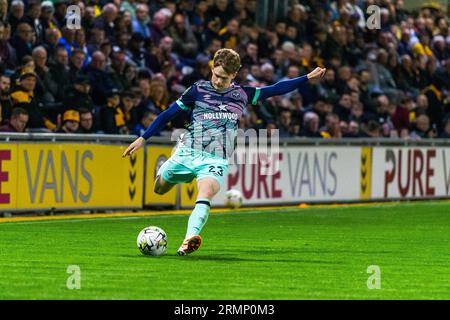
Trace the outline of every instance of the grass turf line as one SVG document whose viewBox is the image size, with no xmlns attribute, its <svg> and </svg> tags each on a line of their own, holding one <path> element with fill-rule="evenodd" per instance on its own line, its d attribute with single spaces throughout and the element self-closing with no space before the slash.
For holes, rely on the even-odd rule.
<svg viewBox="0 0 450 320">
<path fill-rule="evenodd" d="M 0 224 L 0 299 L 450 299 L 448 241 L 450 230 L 449 203 L 423 202 L 388 206 L 342 207 L 330 208 L 267 210 L 252 214 L 248 212 L 212 214 L 202 234 L 204 241 L 199 251 L 189 257 L 177 257 L 175 253 L 183 238 L 188 217 L 179 215 L 149 216 L 79 220 L 62 220 Z M 169 243 L 168 254 L 162 257 L 146 257 L 141 255 L 136 247 L 136 236 L 141 229 L 150 225 L 160 226 L 168 233 Z M 69 276 L 66 272 L 68 265 L 78 265 L 81 270 L 81 290 L 68 290 L 65 284 Z M 381 270 L 381 290 L 368 290 L 367 285 L 369 265 L 378 265 Z"/>
</svg>

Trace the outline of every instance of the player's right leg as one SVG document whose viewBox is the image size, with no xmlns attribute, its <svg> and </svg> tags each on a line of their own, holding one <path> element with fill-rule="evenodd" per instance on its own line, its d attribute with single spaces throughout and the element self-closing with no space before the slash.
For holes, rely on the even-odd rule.
<svg viewBox="0 0 450 320">
<path fill-rule="evenodd" d="M 198 192 L 196 204 L 189 218 L 187 231 L 185 239 L 178 250 L 178 255 L 186 255 L 198 250 L 201 244 L 202 240 L 200 233 L 203 227 L 206 223 L 208 219 L 212 199 L 220 191 L 220 182 L 214 177 L 207 177 L 198 178 L 197 182 Z"/>
<path fill-rule="evenodd" d="M 196 173 L 198 192 L 196 204 L 188 222 L 188 226 L 185 239 L 178 251 L 178 255 L 185 255 L 198 250 L 202 241 L 200 233 L 208 219 L 212 199 L 218 193 L 223 182 L 223 178 L 227 175 L 228 169 L 228 165 L 227 160 L 210 155 L 201 154 L 193 160 L 194 169 Z"/>
</svg>

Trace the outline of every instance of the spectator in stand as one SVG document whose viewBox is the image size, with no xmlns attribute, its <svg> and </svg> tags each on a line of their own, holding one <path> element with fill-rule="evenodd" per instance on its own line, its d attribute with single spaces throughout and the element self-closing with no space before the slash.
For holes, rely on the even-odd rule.
<svg viewBox="0 0 450 320">
<path fill-rule="evenodd" d="M 6 120 L 10 118 L 12 112 L 12 108 L 13 104 L 10 94 L 11 84 L 11 79 L 8 75 L 4 74 L 0 76 L 0 124 L 3 124 Z"/>
<path fill-rule="evenodd" d="M 145 63 L 146 67 L 147 66 L 149 65 L 146 65 L 146 53 L 143 47 L 144 47 L 144 37 L 139 33 L 133 33 L 131 36 L 129 43 L 128 48 L 126 51 L 127 58 L 135 65 L 139 67 L 143 67 Z"/>
<path fill-rule="evenodd" d="M 265 62 L 261 67 L 261 81 L 262 81 L 267 85 L 271 85 L 275 83 L 274 67 L 273 66 L 271 63 Z"/>
<path fill-rule="evenodd" d="M 158 111 L 156 113 L 158 114 L 167 109 L 168 105 L 168 93 L 166 84 L 162 81 L 158 80 L 154 79 L 156 80 L 151 81 L 150 88 L 150 93 L 149 97 L 153 108 Z"/>
<path fill-rule="evenodd" d="M 172 25 L 168 29 L 168 34 L 173 40 L 173 51 L 182 57 L 192 59 L 194 58 L 197 52 L 198 46 L 197 40 L 194 35 L 190 26 L 187 22 L 185 16 L 181 13 L 177 13 L 173 15 Z"/>
<path fill-rule="evenodd" d="M 114 87 L 119 89 L 121 91 L 128 90 L 131 88 L 131 84 L 128 78 L 126 73 L 129 66 L 126 60 L 126 56 L 125 52 L 120 49 L 119 47 L 115 46 L 111 54 L 111 63 L 109 73 L 111 79 Z"/>
<path fill-rule="evenodd" d="M 435 138 L 436 136 L 436 130 L 430 126 L 430 120 L 428 116 L 426 115 L 421 115 L 417 117 L 413 126 L 413 129 L 410 135 L 411 139 L 420 139 Z"/>
<path fill-rule="evenodd" d="M 100 50 L 101 44 L 105 42 L 105 31 L 102 29 L 98 27 L 93 27 L 90 31 L 90 35 L 89 40 L 87 44 L 87 48 L 89 55 L 91 55 L 96 51 Z"/>
<path fill-rule="evenodd" d="M 60 34 L 59 30 L 56 28 L 47 28 L 45 32 L 45 40 L 43 44 L 46 50 L 49 57 L 53 58 L 55 52 L 58 45 L 58 42 Z"/>
<path fill-rule="evenodd" d="M 150 83 L 151 83 L 150 79 L 146 78 L 142 78 L 138 80 L 139 89 L 139 93 L 140 95 L 138 104 L 136 108 L 137 108 L 139 118 L 141 118 L 143 115 L 145 111 L 152 111 L 153 113 L 157 113 L 157 109 L 150 110 L 152 107 L 152 103 L 150 99 Z"/>
<path fill-rule="evenodd" d="M 134 100 L 134 94 L 130 91 L 125 91 L 121 93 L 120 100 L 120 106 L 122 110 L 127 128 L 128 128 L 128 133 L 131 133 L 138 122 L 138 116 L 137 111 L 135 107 Z"/>
<path fill-rule="evenodd" d="M 71 30 L 65 26 L 68 1 L 15 0 L 11 2 L 0 0 L 0 74 L 12 74 L 11 85 L 15 100 L 0 88 L 3 121 L 9 118 L 13 103 L 32 79 L 20 79 L 24 69 L 33 70 L 37 75 L 32 95 L 28 99 L 38 109 L 28 109 L 31 129 L 36 129 L 36 118 L 56 121 L 56 114 L 70 108 L 86 107 L 93 112 L 94 119 L 99 128 L 103 127 L 98 110 L 106 105 L 108 92 L 113 88 L 138 93 L 134 100 L 140 100 L 136 121 L 140 122 L 146 111 L 158 113 L 196 81 L 209 79 L 209 62 L 220 47 L 235 48 L 240 53 L 242 67 L 236 79 L 236 83 L 254 86 L 270 85 L 278 80 L 296 77 L 317 65 L 327 67 L 328 71 L 321 83 L 310 83 L 293 94 L 260 102 L 257 112 L 249 111 L 249 120 L 242 121 L 242 126 L 275 128 L 277 123 L 286 134 L 311 135 L 306 126 L 315 125 L 316 118 L 307 112 L 314 112 L 319 118 L 319 128 L 326 127 L 325 119 L 332 111 L 338 114 L 341 135 L 346 137 L 363 136 L 378 137 L 380 131 L 371 121 L 377 122 L 384 137 L 407 137 L 422 134 L 418 127 L 425 127 L 427 116 L 431 130 L 426 136 L 444 135 L 446 126 L 442 120 L 450 116 L 450 50 L 449 19 L 442 7 L 434 6 L 431 10 L 427 5 L 406 11 L 402 1 L 375 1 L 381 9 L 382 29 L 369 30 L 364 22 L 367 3 L 363 1 L 332 1 L 327 5 L 321 5 L 316 1 L 293 1 L 285 17 L 276 14 L 274 26 L 256 26 L 256 13 L 263 4 L 255 0 L 167 1 L 75 1 L 81 10 L 81 29 Z M 84 83 L 73 84 L 81 73 L 88 76 L 92 90 L 85 90 Z M 184 126 L 185 116 L 173 120 L 170 129 Z M 279 109 L 288 108 L 291 113 L 290 129 L 283 128 L 288 116 Z M 164 85 L 152 85 L 160 72 L 163 76 Z M 66 55 L 62 56 L 59 46 L 65 47 Z M 70 99 L 79 101 L 72 106 Z"/>
<path fill-rule="evenodd" d="M 80 50 L 85 53 L 86 57 L 86 60 L 84 61 L 84 65 L 86 64 L 89 57 L 89 51 L 87 47 L 86 33 L 84 29 L 78 29 L 75 34 L 75 39 L 74 41 L 75 45 L 75 49 L 71 50 L 73 51 L 76 49 Z M 72 55 L 72 51 L 69 55 L 70 56 Z"/>
<path fill-rule="evenodd" d="M 259 60 L 258 55 L 258 47 L 257 43 L 251 41 L 247 43 L 246 50 L 245 54 L 241 61 L 242 64 L 247 66 L 258 65 Z M 262 65 L 261 67 L 261 72 L 262 70 Z"/>
<path fill-rule="evenodd" d="M 80 108 L 79 111 L 80 117 L 80 121 L 78 133 L 87 134 L 91 134 L 95 132 L 94 129 L 94 118 L 92 112 L 88 109 L 84 108 Z"/>
<path fill-rule="evenodd" d="M 342 94 L 340 98 L 338 103 L 334 109 L 334 113 L 336 113 L 342 121 L 348 121 L 350 117 L 352 105 L 351 96 L 348 94 Z"/>
<path fill-rule="evenodd" d="M 222 41 L 222 45 L 224 48 L 235 49 L 236 49 L 238 45 L 240 40 L 239 35 L 239 22 L 238 20 L 233 18 L 233 19 L 229 20 L 227 23 L 226 27 L 220 30 L 218 34 L 219 36 Z"/>
<path fill-rule="evenodd" d="M 390 104 L 388 108 L 388 112 L 389 116 L 394 128 L 394 132 L 395 132 L 394 136 L 404 138 L 408 137 L 410 124 L 409 117 L 409 111 L 406 106 L 410 98 L 405 97 L 399 102 L 401 103 L 397 106 L 395 102 Z"/>
<path fill-rule="evenodd" d="M 36 87 L 37 77 L 36 73 L 32 69 L 26 68 L 22 70 L 22 71 L 18 81 L 18 85 L 16 89 L 12 91 L 11 96 L 13 104 L 13 108 L 20 107 L 28 111 L 29 117 L 28 127 L 32 129 L 46 129 L 54 130 L 56 126 L 48 117 L 44 112 L 43 108 L 39 105 L 34 93 Z"/>
<path fill-rule="evenodd" d="M 62 34 L 58 41 L 57 46 L 59 47 L 63 47 L 66 51 L 68 56 L 69 55 L 70 55 L 73 49 L 75 49 L 76 44 L 75 41 L 76 30 L 72 29 L 67 26 L 63 26 L 61 32 Z"/>
<path fill-rule="evenodd" d="M 306 112 L 303 118 L 303 129 L 300 136 L 315 138 L 322 138 L 322 136 L 319 131 L 319 117 L 316 113 L 312 112 Z"/>
<path fill-rule="evenodd" d="M 77 76 L 79 76 L 83 71 L 83 69 L 86 57 L 86 53 L 83 50 L 79 49 L 74 49 L 71 54 L 69 60 L 69 83 L 73 83 Z"/>
<path fill-rule="evenodd" d="M 215 0 L 213 6 L 209 7 L 208 11 L 206 13 L 206 23 L 209 29 L 218 31 L 225 26 L 226 22 L 231 18 L 229 11 L 227 10 L 228 6 L 228 0 Z"/>
<path fill-rule="evenodd" d="M 136 5 L 135 16 L 132 20 L 132 32 L 136 32 L 140 34 L 146 39 L 151 37 L 151 34 L 150 29 L 148 24 L 150 23 L 149 10 L 148 5 L 143 3 L 139 3 Z"/>
<path fill-rule="evenodd" d="M 327 102 L 324 98 L 320 97 L 319 96 L 315 102 L 314 102 L 312 106 L 305 108 L 304 113 L 309 112 L 309 111 L 313 112 L 318 115 L 319 119 L 319 127 L 321 127 L 325 125 L 325 118 L 328 112 L 327 111 Z"/>
<path fill-rule="evenodd" d="M 91 90 L 91 96 L 95 105 L 101 106 L 106 104 L 106 97 L 113 87 L 112 81 L 109 75 L 106 71 L 106 57 L 101 51 L 97 51 L 92 54 L 92 59 L 89 65 L 86 70 L 90 83 Z"/>
<path fill-rule="evenodd" d="M 418 116 L 422 114 L 427 114 L 429 104 L 427 96 L 423 94 L 418 94 L 420 95 L 417 95 L 415 103 L 415 109 L 414 107 L 412 116 L 410 113 L 410 118 L 414 119 L 413 120 Z"/>
<path fill-rule="evenodd" d="M 67 12 L 67 1 L 65 0 L 55 0 L 54 2 L 53 0 L 55 11 L 54 16 L 56 25 L 59 27 L 63 26 L 65 23 L 66 16 Z"/>
<path fill-rule="evenodd" d="M 13 0 L 11 3 L 9 16 L 8 19 L 7 19 L 11 26 L 11 32 L 14 34 L 19 23 L 23 21 L 24 16 L 25 12 L 25 6 L 23 1 L 19 0 Z"/>
<path fill-rule="evenodd" d="M 48 29 L 52 29 L 57 28 L 56 22 L 54 18 L 55 9 L 53 4 L 52 2 L 47 0 L 48 1 L 43 1 L 41 4 L 42 9 L 41 10 L 40 19 L 43 29 L 42 40 L 42 44 L 45 40 L 46 34 Z"/>
<path fill-rule="evenodd" d="M 324 77 L 324 79 L 317 87 L 317 93 L 318 95 L 327 99 L 333 102 L 333 103 L 337 103 L 338 99 L 337 87 L 335 77 L 335 73 L 334 69 L 327 69 L 327 71 Z"/>
<path fill-rule="evenodd" d="M 100 111 L 101 127 L 103 132 L 107 134 L 128 134 L 128 128 L 126 127 L 126 123 L 125 116 L 120 106 L 120 94 L 118 89 L 114 88 L 108 92 L 107 97 L 107 101 L 106 105 L 102 107 Z"/>
<path fill-rule="evenodd" d="M 55 132 L 58 133 L 66 133 L 73 134 L 78 132 L 80 120 L 80 116 L 78 111 L 73 109 L 69 109 L 64 112 L 62 118 L 62 126 Z"/>
<path fill-rule="evenodd" d="M 57 90 L 58 85 L 51 79 L 50 69 L 47 65 L 48 57 L 46 49 L 42 45 L 34 48 L 32 52 L 32 56 L 34 64 L 34 70 L 37 75 L 36 98 L 45 104 L 49 105 L 53 105 L 57 104 L 57 99 L 61 97 L 55 97 L 54 94 Z"/>
<path fill-rule="evenodd" d="M 5 24 L 5 22 L 0 21 L 0 62 L 5 65 L 3 66 L 6 68 L 10 69 L 14 69 L 16 65 L 16 55 L 15 50 L 8 41 L 10 29 L 9 31 L 9 25 Z"/>
<path fill-rule="evenodd" d="M 152 21 L 150 24 L 150 28 L 151 38 L 154 44 L 158 46 L 160 42 L 163 37 L 167 35 L 165 30 L 168 25 L 168 23 L 170 18 L 169 14 L 168 16 L 165 11 L 161 9 L 154 14 Z"/>
<path fill-rule="evenodd" d="M 325 119 L 325 126 L 320 129 L 320 133 L 322 137 L 327 139 L 332 138 L 341 138 L 342 134 L 340 125 L 340 121 L 339 116 L 334 113 L 328 113 Z"/>
<path fill-rule="evenodd" d="M 57 47 L 54 57 L 54 62 L 50 65 L 49 72 L 49 80 L 53 89 L 49 89 L 56 100 L 63 101 L 65 92 L 70 85 L 69 60 L 67 50 L 63 47 Z"/>
<path fill-rule="evenodd" d="M 444 122 L 444 130 L 440 136 L 440 138 L 450 139 L 450 117 L 447 117 Z"/>
<path fill-rule="evenodd" d="M 172 51 L 173 41 L 171 37 L 167 36 L 162 38 L 159 45 L 155 50 L 153 54 L 151 54 L 146 57 L 146 66 L 151 69 L 152 72 L 157 73 L 163 73 L 167 77 L 169 76 L 171 71 L 175 68 L 177 61 L 177 57 Z"/>
<path fill-rule="evenodd" d="M 368 138 L 380 138 L 382 135 L 382 129 L 380 123 L 374 120 L 369 120 L 368 123 L 363 126 L 362 130 L 361 137 Z"/>
<path fill-rule="evenodd" d="M 16 57 L 19 62 L 25 55 L 31 55 L 32 50 L 34 33 L 32 27 L 28 23 L 24 22 L 19 22 L 19 23 L 13 37 L 11 38 L 10 42 L 11 46 L 15 49 Z"/>
<path fill-rule="evenodd" d="M 209 60 L 206 56 L 202 55 L 199 55 L 196 60 L 195 68 L 194 69 L 191 73 L 184 76 L 182 80 L 181 79 L 181 84 L 186 88 L 190 87 L 192 85 L 196 82 L 202 80 L 206 80 L 210 79 L 211 69 L 209 65 Z"/>
<path fill-rule="evenodd" d="M 0 0 L 0 22 L 6 22 L 8 13 L 8 1 L 6 0 Z"/>
<path fill-rule="evenodd" d="M 291 124 L 292 122 L 291 111 L 287 109 L 283 109 L 280 113 L 279 124 L 278 122 L 279 133 L 279 137 L 282 138 L 286 138 L 293 137 Z"/>
<path fill-rule="evenodd" d="M 354 121 L 350 121 L 348 124 L 348 128 L 346 133 L 344 136 L 344 137 L 349 138 L 356 138 L 360 137 L 360 127 L 358 122 Z"/>
<path fill-rule="evenodd" d="M 98 28 L 99 29 L 104 30 L 105 34 L 105 37 L 112 41 L 114 39 L 115 35 L 115 21 L 117 17 L 118 13 L 118 10 L 115 4 L 111 3 L 106 3 L 102 10 L 102 14 L 95 19 L 94 23 L 94 27 Z"/>
<path fill-rule="evenodd" d="M 22 108 L 17 107 L 13 110 L 11 115 L 9 119 L 4 125 L 0 126 L 0 132 L 15 132 L 19 133 L 21 132 L 25 132 L 25 131 L 29 118 L 28 112 Z"/>
<path fill-rule="evenodd" d="M 63 104 L 65 109 L 76 107 L 76 109 L 84 108 L 92 112 L 94 111 L 94 104 L 90 95 L 91 86 L 90 85 L 89 78 L 83 74 L 79 74 L 75 79 L 72 85 L 66 90 L 65 97 Z"/>
<path fill-rule="evenodd" d="M 40 19 L 42 6 L 41 5 L 41 0 L 28 0 L 28 4 L 27 11 L 26 15 L 24 16 L 22 20 L 30 25 L 34 30 L 35 41 L 39 43 L 43 41 L 44 37 L 44 27 Z"/>
<path fill-rule="evenodd" d="M 0 0 L 0 22 L 5 22 L 7 20 L 8 10 L 8 1 L 6 0 Z"/>
<path fill-rule="evenodd" d="M 157 115 L 154 113 L 150 111 L 145 111 L 140 121 L 133 129 L 132 133 L 137 136 L 141 136 L 155 119 L 156 119 Z"/>
</svg>

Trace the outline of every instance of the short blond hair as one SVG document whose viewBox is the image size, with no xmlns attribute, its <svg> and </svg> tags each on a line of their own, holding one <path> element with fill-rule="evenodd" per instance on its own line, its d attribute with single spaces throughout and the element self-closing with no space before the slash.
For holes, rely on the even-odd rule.
<svg viewBox="0 0 450 320">
<path fill-rule="evenodd" d="M 241 67 L 239 54 L 235 51 L 231 49 L 224 48 L 217 51 L 214 56 L 213 62 L 213 66 L 215 67 L 222 66 L 225 72 L 229 74 L 233 74 L 239 71 L 240 67 Z"/>
</svg>

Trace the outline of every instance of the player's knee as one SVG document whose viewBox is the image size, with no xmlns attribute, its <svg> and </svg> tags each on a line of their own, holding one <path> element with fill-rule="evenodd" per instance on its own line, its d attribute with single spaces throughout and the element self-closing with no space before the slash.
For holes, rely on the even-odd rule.
<svg viewBox="0 0 450 320">
<path fill-rule="evenodd" d="M 211 199 L 218 193 L 219 189 L 219 187 L 212 183 L 211 184 L 203 185 L 199 188 L 199 191 L 198 196 L 202 198 Z"/>
<path fill-rule="evenodd" d="M 203 198 L 211 199 L 218 193 L 213 191 L 214 190 L 207 190 L 209 191 L 204 191 L 202 197 Z"/>
</svg>

